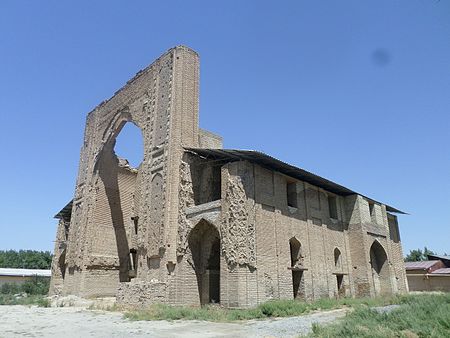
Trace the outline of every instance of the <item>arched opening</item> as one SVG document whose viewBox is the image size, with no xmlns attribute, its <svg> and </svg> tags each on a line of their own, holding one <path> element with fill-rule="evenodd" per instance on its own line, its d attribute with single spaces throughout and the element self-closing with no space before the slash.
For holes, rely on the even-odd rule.
<svg viewBox="0 0 450 338">
<path fill-rule="evenodd" d="M 303 261 L 303 256 L 301 250 L 301 243 L 294 237 L 289 240 L 290 250 L 291 264 L 290 268 L 292 272 L 292 276 L 293 294 L 294 299 L 304 299 L 305 294 L 304 289 L 304 281 L 303 274 L 304 270 Z"/>
<path fill-rule="evenodd" d="M 342 263 L 341 252 L 338 248 L 334 248 L 334 260 L 335 270 L 337 290 L 337 296 L 340 297 L 345 295 L 344 284 L 344 275 L 342 271 Z"/>
<path fill-rule="evenodd" d="M 219 233 L 215 227 L 206 221 L 202 220 L 192 229 L 189 235 L 188 240 L 189 247 L 191 254 L 197 280 L 200 304 L 203 305 L 213 303 L 220 303 L 220 238 Z"/>
<path fill-rule="evenodd" d="M 390 284 L 390 278 L 388 262 L 387 255 L 384 249 L 378 241 L 374 241 L 370 249 L 370 260 L 372 275 L 372 279 L 375 295 L 379 295 L 386 294 L 390 293 L 391 289 Z"/>
<path fill-rule="evenodd" d="M 114 151 L 118 158 L 126 160 L 129 165 L 134 168 L 138 168 L 143 159 L 143 138 L 141 130 L 137 126 L 130 122 L 125 123 L 115 141 Z"/>
</svg>

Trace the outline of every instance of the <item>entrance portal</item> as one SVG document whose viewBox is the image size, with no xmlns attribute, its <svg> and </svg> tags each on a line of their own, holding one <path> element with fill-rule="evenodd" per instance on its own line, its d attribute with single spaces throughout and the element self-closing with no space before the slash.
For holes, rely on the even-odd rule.
<svg viewBox="0 0 450 338">
<path fill-rule="evenodd" d="M 215 227 L 202 219 L 192 230 L 188 238 L 189 248 L 192 254 L 192 258 L 197 280 L 200 303 L 202 305 L 213 303 L 220 303 L 220 238 L 219 233 Z"/>
</svg>

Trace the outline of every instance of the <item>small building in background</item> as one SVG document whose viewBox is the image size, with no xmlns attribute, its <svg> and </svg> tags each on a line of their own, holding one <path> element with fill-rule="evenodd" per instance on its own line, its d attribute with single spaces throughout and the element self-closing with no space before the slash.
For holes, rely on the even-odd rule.
<svg viewBox="0 0 450 338">
<path fill-rule="evenodd" d="M 28 280 L 29 280 L 35 277 L 42 277 L 50 279 L 51 277 L 51 270 L 35 269 L 28 269 L 6 268 L 0 268 L 0 286 L 4 284 L 9 283 L 21 284 Z"/>
<path fill-rule="evenodd" d="M 406 274 L 410 291 L 450 291 L 450 256 L 428 255 L 428 261 L 405 262 Z"/>
</svg>

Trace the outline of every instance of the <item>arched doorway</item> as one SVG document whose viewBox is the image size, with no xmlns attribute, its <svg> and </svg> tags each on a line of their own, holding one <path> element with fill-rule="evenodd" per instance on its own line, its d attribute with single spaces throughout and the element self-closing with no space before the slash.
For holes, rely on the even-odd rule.
<svg viewBox="0 0 450 338">
<path fill-rule="evenodd" d="M 215 226 L 202 219 L 191 231 L 188 238 L 188 242 L 196 275 L 200 302 L 201 305 L 216 303 L 220 303 L 220 236 Z"/>
<path fill-rule="evenodd" d="M 386 294 L 390 293 L 391 289 L 390 282 L 390 276 L 387 255 L 384 249 L 378 241 L 374 241 L 370 249 L 370 260 L 372 277 L 372 281 L 375 295 L 379 295 Z"/>
<path fill-rule="evenodd" d="M 303 261 L 303 257 L 301 247 L 301 243 L 294 237 L 289 240 L 291 262 L 290 267 L 292 274 L 293 295 L 294 299 L 304 299 L 305 294 L 304 289 L 304 281 L 303 274 L 304 270 Z"/>
</svg>

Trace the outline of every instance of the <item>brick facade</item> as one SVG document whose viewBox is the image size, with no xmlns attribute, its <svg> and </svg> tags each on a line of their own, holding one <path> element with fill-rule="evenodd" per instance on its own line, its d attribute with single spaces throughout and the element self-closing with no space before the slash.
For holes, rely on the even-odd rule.
<svg viewBox="0 0 450 338">
<path fill-rule="evenodd" d="M 88 114 L 75 193 L 69 212 L 60 213 L 52 272 L 51 294 L 74 294 L 84 297 L 115 296 L 120 304 L 137 306 L 158 302 L 179 305 L 194 305 L 218 303 L 226 307 L 251 307 L 271 299 L 288 299 L 311 300 L 323 297 L 354 297 L 407 291 L 397 219 L 387 206 L 355 193 L 338 193 L 330 191 L 324 186 L 281 172 L 274 167 L 234 156 L 210 159 L 194 149 L 219 149 L 223 146 L 221 137 L 198 128 L 198 55 L 187 47 L 174 47 L 138 74 L 111 98 Z M 144 143 L 144 159 L 138 168 L 133 168 L 114 154 L 115 139 L 125 123 L 132 123 L 141 129 Z"/>
</svg>

